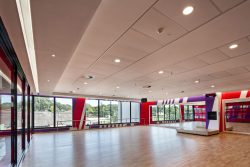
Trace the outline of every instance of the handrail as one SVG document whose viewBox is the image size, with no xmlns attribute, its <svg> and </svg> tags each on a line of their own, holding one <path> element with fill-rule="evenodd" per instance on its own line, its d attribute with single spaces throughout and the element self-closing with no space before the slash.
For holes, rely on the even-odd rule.
<svg viewBox="0 0 250 167">
<path fill-rule="evenodd" d="M 58 129 L 60 124 L 63 125 L 63 122 L 71 122 L 72 124 L 71 128 L 72 127 L 74 127 L 78 129 L 80 128 L 78 127 L 77 126 L 78 121 L 80 124 L 81 120 L 65 120 L 63 121 L 57 121 L 57 127 L 56 125 L 58 131 Z M 82 120 L 84 124 L 83 124 L 85 127 L 86 123 L 86 122 L 90 122 L 91 125 L 91 121 L 89 120 Z"/>
<path fill-rule="evenodd" d="M 57 130 L 58 130 L 60 126 L 68 126 L 68 125 L 64 123 L 69 122 L 73 123 L 69 126 L 72 127 L 77 128 L 79 131 L 79 124 L 77 127 L 77 123 L 81 124 L 79 123 L 82 121 L 83 121 L 83 125 L 85 126 L 98 125 L 98 122 L 89 120 L 89 119 L 85 120 L 68 120 L 58 121 L 56 122 L 56 126 Z M 141 123 L 141 120 L 143 120 L 143 125 L 145 125 L 145 118 L 132 118 L 131 123 L 130 121 L 130 118 L 124 118 L 122 119 L 117 119 L 116 122 L 112 122 L 110 121 L 112 120 L 108 119 L 99 120 L 99 125 L 104 124 L 108 125 L 115 124 L 132 123 L 137 123 Z M 133 120 L 138 120 L 138 122 L 136 121 L 132 121 Z M 107 120 L 110 122 L 106 123 Z"/>
</svg>

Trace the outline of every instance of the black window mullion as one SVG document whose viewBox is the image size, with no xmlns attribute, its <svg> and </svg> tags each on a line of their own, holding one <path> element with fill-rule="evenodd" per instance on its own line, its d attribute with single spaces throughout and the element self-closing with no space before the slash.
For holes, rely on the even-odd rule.
<svg viewBox="0 0 250 167">
<path fill-rule="evenodd" d="M 56 121 L 56 98 L 54 96 L 53 101 L 54 101 L 53 105 L 53 109 L 54 113 L 53 116 L 54 120 L 53 118 L 54 126 L 55 128 L 57 126 Z"/>
<path fill-rule="evenodd" d="M 121 122 L 120 123 L 124 122 L 122 120 L 123 117 L 122 116 L 123 109 L 122 111 L 122 102 L 120 102 L 121 114 Z"/>
<path fill-rule="evenodd" d="M 170 120 L 170 116 L 171 118 L 170 113 L 171 109 L 170 108 L 170 103 L 169 106 L 169 122 Z"/>
<path fill-rule="evenodd" d="M 11 99 L 12 103 L 11 112 L 11 162 L 14 167 L 17 162 L 17 69 L 15 65 L 14 64 L 13 69 L 11 75 L 12 80 L 11 85 L 12 83 L 11 90 Z"/>
<path fill-rule="evenodd" d="M 98 125 L 100 125 L 100 100 L 98 100 Z"/>
<path fill-rule="evenodd" d="M 27 91 L 27 110 L 28 114 L 27 123 L 27 140 L 29 144 L 30 140 L 30 87 L 28 84 Z"/>
<path fill-rule="evenodd" d="M 111 123 L 111 100 L 110 102 L 110 125 Z"/>
<path fill-rule="evenodd" d="M 132 113 L 131 108 L 131 100 L 130 103 L 130 124 L 131 122 L 131 115 L 132 117 L 131 111 Z"/>
<path fill-rule="evenodd" d="M 175 121 L 176 119 L 176 105 L 174 105 L 175 113 Z"/>
<path fill-rule="evenodd" d="M 31 129 L 32 127 L 32 134 L 34 132 L 34 128 L 35 124 L 34 119 L 35 121 L 35 113 L 34 115 L 35 111 L 34 113 L 35 107 L 35 97 L 36 96 L 32 95 L 32 124 Z"/>
<path fill-rule="evenodd" d="M 158 123 L 160 121 L 159 116 L 159 106 L 157 104 L 157 117 Z"/>
<path fill-rule="evenodd" d="M 21 117 L 22 119 L 20 120 L 22 120 L 21 124 L 22 128 L 21 131 L 22 141 L 21 139 L 22 147 L 23 152 L 25 149 L 25 88 L 26 82 L 24 78 L 22 81 L 22 104 Z"/>
<path fill-rule="evenodd" d="M 165 104 L 164 106 L 164 122 L 165 120 Z"/>
</svg>

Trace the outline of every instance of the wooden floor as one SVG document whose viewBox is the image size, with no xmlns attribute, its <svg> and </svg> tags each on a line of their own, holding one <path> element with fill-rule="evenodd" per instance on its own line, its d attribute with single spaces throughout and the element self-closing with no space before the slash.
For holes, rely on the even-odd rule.
<svg viewBox="0 0 250 167">
<path fill-rule="evenodd" d="M 233 127 L 233 131 L 238 132 L 249 133 L 250 135 L 250 123 L 239 123 L 227 122 L 226 125 L 226 127 Z"/>
<path fill-rule="evenodd" d="M 235 167 L 250 167 L 250 136 L 245 135 L 229 134 L 226 133 L 208 137 L 184 134 L 177 134 L 175 129 L 171 129 L 151 126 L 143 126 L 141 127 L 130 127 L 82 131 L 76 132 L 64 132 L 40 134 L 34 134 L 33 140 L 22 165 L 24 167 L 160 167 L 171 166 L 176 167 L 183 166 L 187 167 L 191 166 L 200 167 Z"/>
</svg>

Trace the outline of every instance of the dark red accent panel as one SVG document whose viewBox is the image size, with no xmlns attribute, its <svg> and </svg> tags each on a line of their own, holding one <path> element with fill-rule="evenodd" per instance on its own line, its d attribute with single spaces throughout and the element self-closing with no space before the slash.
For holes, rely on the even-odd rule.
<svg viewBox="0 0 250 167">
<path fill-rule="evenodd" d="M 149 102 L 141 103 L 141 107 L 139 108 L 141 108 L 140 113 L 140 125 L 149 125 L 150 122 L 152 122 L 152 116 L 151 118 L 150 116 L 151 120 L 149 120 L 149 106 L 152 105 L 157 105 L 157 102 L 155 101 L 151 102 Z M 151 116 L 152 115 L 152 111 L 150 111 Z"/>
<path fill-rule="evenodd" d="M 184 119 L 184 105 L 180 105 L 181 115 L 180 121 L 181 123 Z"/>
<path fill-rule="evenodd" d="M 248 90 L 247 95 L 246 97 L 250 97 L 250 90 Z"/>
<path fill-rule="evenodd" d="M 77 127 L 78 129 L 79 125 L 81 118 L 83 110 L 85 103 L 85 98 L 74 98 L 73 101 L 73 121 L 74 119 L 73 123 L 73 127 Z M 85 116 L 84 118 L 86 119 Z"/>
<path fill-rule="evenodd" d="M 241 92 L 242 91 L 238 91 L 236 92 L 232 92 L 222 93 L 222 99 L 229 99 L 240 98 Z"/>
</svg>

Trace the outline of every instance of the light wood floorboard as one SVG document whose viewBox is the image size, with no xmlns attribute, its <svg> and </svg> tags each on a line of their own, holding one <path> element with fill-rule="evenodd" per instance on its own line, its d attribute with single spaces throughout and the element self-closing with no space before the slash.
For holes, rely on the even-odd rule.
<svg viewBox="0 0 250 167">
<path fill-rule="evenodd" d="M 177 134 L 175 129 L 171 129 L 151 126 L 142 126 L 138 127 L 132 127 L 116 128 L 92 130 L 73 132 L 64 132 L 40 134 L 33 135 L 33 140 L 22 165 L 24 167 L 167 167 L 187 167 L 191 166 L 200 167 L 250 167 L 250 136 L 225 133 L 208 137 L 185 134 Z"/>
</svg>

